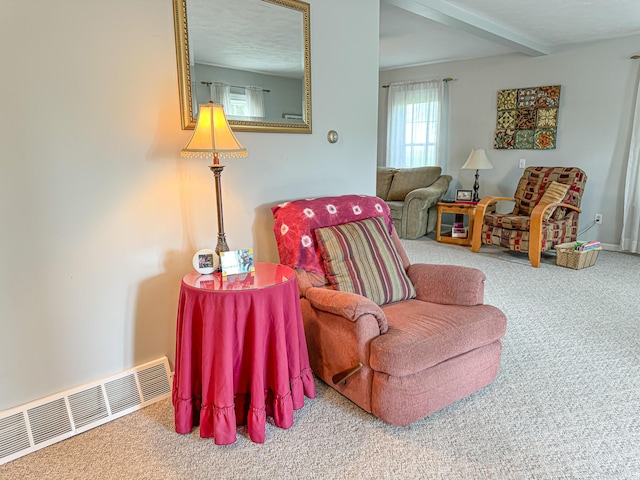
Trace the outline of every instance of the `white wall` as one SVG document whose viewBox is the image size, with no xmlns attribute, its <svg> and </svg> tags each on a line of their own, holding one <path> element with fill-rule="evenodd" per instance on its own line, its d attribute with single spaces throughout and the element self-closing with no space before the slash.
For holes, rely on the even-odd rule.
<svg viewBox="0 0 640 480">
<path fill-rule="evenodd" d="M 181 276 L 191 270 L 191 257 L 197 249 L 214 246 L 217 235 L 213 178 L 204 160 L 180 159 L 179 151 L 191 134 L 181 130 L 171 0 L 25 2 L 14 0 L 3 3 L 0 21 L 0 56 L 4 65 L 0 83 L 0 209 L 1 215 L 0 264 L 0 409 L 8 408 L 105 376 L 166 354 L 173 361 L 176 306 Z M 378 50 L 378 3 L 365 0 L 311 0 L 311 38 L 313 135 L 242 133 L 237 135 L 249 152 L 248 158 L 228 161 L 223 176 L 225 227 L 230 248 L 253 248 L 258 261 L 277 261 L 270 207 L 287 199 L 334 194 L 375 193 Z M 338 144 L 328 144 L 325 133 L 332 128 L 341 133 Z"/>
<path fill-rule="evenodd" d="M 596 213 L 604 214 L 604 221 L 584 234 L 583 239 L 597 239 L 609 245 L 619 245 L 622 226 L 623 189 L 628 157 L 632 114 L 640 64 L 628 57 L 638 53 L 639 35 L 626 38 L 595 43 L 542 57 L 529 57 L 522 55 L 510 55 L 383 71 L 379 74 L 381 86 L 390 82 L 442 76 L 456 78 L 449 85 L 450 98 L 449 155 L 444 170 L 458 179 L 464 188 L 472 188 L 475 171 L 459 170 L 473 148 L 485 148 L 496 169 L 480 172 L 480 194 L 512 196 L 522 172 L 518 167 L 519 158 L 526 158 L 527 165 L 574 166 L 584 169 L 588 178 L 582 202 L 581 232 L 591 223 Z M 556 150 L 493 150 L 493 137 L 496 121 L 496 96 L 499 89 L 557 85 L 562 85 Z M 386 138 L 386 89 L 380 88 L 379 146 L 383 146 Z M 384 147 L 379 152 L 384 156 Z"/>
</svg>

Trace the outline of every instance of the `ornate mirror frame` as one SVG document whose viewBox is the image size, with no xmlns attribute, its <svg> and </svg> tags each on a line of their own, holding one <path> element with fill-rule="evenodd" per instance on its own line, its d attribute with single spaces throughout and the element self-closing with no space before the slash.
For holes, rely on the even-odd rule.
<svg viewBox="0 0 640 480">
<path fill-rule="evenodd" d="M 281 122 L 266 122 L 229 119 L 229 123 L 234 131 L 297 133 L 311 133 L 311 81 L 310 48 L 310 4 L 297 0 L 260 0 L 264 2 L 300 12 L 302 25 L 303 39 L 302 51 L 303 61 L 303 94 L 301 99 L 303 118 L 301 122 L 293 122 L 285 120 Z M 182 129 L 194 129 L 196 121 L 193 108 L 192 75 L 190 66 L 189 31 L 187 16 L 187 0 L 173 0 L 179 92 L 181 109 Z"/>
</svg>

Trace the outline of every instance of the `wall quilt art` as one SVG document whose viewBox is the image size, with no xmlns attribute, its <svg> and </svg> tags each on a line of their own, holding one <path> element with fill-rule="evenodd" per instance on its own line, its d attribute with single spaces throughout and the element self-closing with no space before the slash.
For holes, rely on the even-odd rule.
<svg viewBox="0 0 640 480">
<path fill-rule="evenodd" d="M 503 90 L 499 90 L 497 96 L 497 114 L 494 149 L 556 149 L 559 102 L 561 85 L 546 86 Z"/>
</svg>

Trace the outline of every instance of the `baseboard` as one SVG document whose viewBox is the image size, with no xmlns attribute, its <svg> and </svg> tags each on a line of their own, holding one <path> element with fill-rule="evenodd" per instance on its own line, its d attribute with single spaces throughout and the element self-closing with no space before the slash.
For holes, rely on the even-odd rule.
<svg viewBox="0 0 640 480">
<path fill-rule="evenodd" d="M 0 412 L 0 465 L 28 454 L 133 412 L 170 396 L 172 375 L 166 356 L 117 374 L 8 410 Z"/>
</svg>

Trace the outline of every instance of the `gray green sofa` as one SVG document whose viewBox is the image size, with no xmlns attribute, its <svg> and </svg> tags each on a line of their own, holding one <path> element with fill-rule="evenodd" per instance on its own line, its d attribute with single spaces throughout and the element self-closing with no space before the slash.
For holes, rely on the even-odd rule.
<svg viewBox="0 0 640 480">
<path fill-rule="evenodd" d="M 401 238 L 415 239 L 428 233 L 435 229 L 437 217 L 437 204 L 444 196 L 452 179 L 450 175 L 441 175 L 441 167 L 396 168 L 377 166 L 376 196 L 384 200 L 389 206 L 396 230 Z"/>
</svg>

